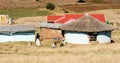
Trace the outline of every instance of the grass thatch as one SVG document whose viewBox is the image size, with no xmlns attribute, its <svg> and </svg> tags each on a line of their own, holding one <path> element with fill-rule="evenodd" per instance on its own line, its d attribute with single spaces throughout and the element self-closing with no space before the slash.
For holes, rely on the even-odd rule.
<svg viewBox="0 0 120 63">
<path fill-rule="evenodd" d="M 89 15 L 86 15 L 81 18 L 73 22 L 66 24 L 61 27 L 62 30 L 72 31 L 83 32 L 95 32 L 108 31 L 113 30 L 113 28 L 102 22 L 101 22 L 95 18 Z"/>
</svg>

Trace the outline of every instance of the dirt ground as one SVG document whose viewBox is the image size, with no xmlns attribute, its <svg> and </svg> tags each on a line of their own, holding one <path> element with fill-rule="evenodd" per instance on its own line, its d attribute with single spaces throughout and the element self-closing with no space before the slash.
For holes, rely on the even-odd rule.
<svg viewBox="0 0 120 63">
<path fill-rule="evenodd" d="M 39 2 L 37 2 L 34 0 L 0 0 L 0 9 L 9 9 L 13 8 L 11 9 L 16 8 L 14 9 L 21 8 L 37 8 L 42 6 L 43 4 Z M 32 4 L 32 5 L 31 6 L 31 4 Z"/>
<path fill-rule="evenodd" d="M 72 11 L 77 12 L 80 13 L 78 12 L 83 12 L 97 10 L 110 9 L 120 9 L 120 4 L 74 4 L 72 5 L 61 5 L 60 7 L 71 10 Z"/>
<path fill-rule="evenodd" d="M 29 17 L 19 18 L 14 20 L 15 24 L 27 24 L 34 25 L 38 27 L 39 27 L 40 22 L 45 21 L 46 21 L 46 16 L 37 16 L 35 17 Z"/>
</svg>

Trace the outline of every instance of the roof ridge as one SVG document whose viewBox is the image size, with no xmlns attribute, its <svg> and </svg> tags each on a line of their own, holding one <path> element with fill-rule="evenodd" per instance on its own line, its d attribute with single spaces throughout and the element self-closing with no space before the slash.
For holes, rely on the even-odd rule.
<svg viewBox="0 0 120 63">
<path fill-rule="evenodd" d="M 56 22 L 54 23 L 59 22 L 59 20 L 61 20 L 65 18 L 65 14 L 64 16 L 54 21 Z"/>
</svg>

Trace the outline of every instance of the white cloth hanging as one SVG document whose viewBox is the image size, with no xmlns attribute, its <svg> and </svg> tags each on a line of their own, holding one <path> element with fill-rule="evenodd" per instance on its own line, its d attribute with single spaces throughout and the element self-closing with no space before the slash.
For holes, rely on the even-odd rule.
<svg viewBox="0 0 120 63">
<path fill-rule="evenodd" d="M 40 46 L 40 40 L 38 38 L 36 41 L 36 46 Z"/>
</svg>

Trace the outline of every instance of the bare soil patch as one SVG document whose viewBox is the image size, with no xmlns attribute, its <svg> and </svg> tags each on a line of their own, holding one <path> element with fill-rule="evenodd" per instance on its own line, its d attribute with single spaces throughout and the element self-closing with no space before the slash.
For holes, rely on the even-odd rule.
<svg viewBox="0 0 120 63">
<path fill-rule="evenodd" d="M 72 11 L 79 12 L 83 12 L 96 10 L 109 9 L 120 9 L 120 4 L 76 4 L 72 5 L 66 5 L 60 6 L 60 7 L 71 10 Z"/>
</svg>

